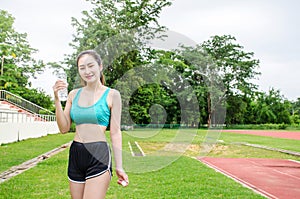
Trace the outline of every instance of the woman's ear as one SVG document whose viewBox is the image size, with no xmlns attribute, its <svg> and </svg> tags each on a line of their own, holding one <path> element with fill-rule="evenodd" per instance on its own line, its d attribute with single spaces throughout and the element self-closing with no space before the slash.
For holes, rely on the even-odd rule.
<svg viewBox="0 0 300 199">
<path fill-rule="evenodd" d="M 100 71 L 101 73 L 103 69 L 103 68 L 102 64 L 99 65 Z"/>
</svg>

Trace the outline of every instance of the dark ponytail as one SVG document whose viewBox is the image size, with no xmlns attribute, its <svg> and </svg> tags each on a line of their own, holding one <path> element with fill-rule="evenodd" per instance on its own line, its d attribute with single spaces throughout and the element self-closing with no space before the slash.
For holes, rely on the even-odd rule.
<svg viewBox="0 0 300 199">
<path fill-rule="evenodd" d="M 100 80 L 103 86 L 104 84 L 105 86 L 105 77 L 103 73 L 103 71 L 101 71 L 100 76 Z"/>
</svg>

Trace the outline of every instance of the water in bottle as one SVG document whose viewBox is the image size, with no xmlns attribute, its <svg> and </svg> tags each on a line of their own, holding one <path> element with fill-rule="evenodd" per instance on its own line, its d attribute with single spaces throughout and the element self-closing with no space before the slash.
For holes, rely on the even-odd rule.
<svg viewBox="0 0 300 199">
<path fill-rule="evenodd" d="M 60 101 L 66 101 L 68 96 L 68 92 L 67 88 L 63 89 L 58 91 L 58 96 Z M 60 70 L 57 74 L 58 79 L 59 79 L 65 82 L 66 84 L 67 82 L 67 77 L 66 73 L 62 70 Z"/>
</svg>

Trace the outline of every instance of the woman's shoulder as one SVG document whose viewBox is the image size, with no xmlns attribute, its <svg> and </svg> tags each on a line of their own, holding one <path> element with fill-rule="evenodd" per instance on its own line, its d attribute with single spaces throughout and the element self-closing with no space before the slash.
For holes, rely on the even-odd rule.
<svg viewBox="0 0 300 199">
<path fill-rule="evenodd" d="M 109 91 L 108 96 L 108 104 L 111 109 L 113 105 L 114 104 L 119 103 L 121 100 L 121 96 L 119 91 L 113 88 L 109 88 L 108 86 Z"/>
<path fill-rule="evenodd" d="M 120 92 L 116 89 L 108 87 L 106 88 L 109 89 L 109 95 L 113 96 L 118 95 L 120 95 Z"/>
<path fill-rule="evenodd" d="M 71 90 L 69 94 L 75 94 L 80 90 L 83 88 L 77 88 L 72 90 Z"/>
<path fill-rule="evenodd" d="M 78 91 L 82 89 L 83 88 L 77 88 L 72 90 L 69 92 L 69 95 L 72 100 L 73 98 L 74 100 L 74 98 L 78 92 Z"/>
</svg>

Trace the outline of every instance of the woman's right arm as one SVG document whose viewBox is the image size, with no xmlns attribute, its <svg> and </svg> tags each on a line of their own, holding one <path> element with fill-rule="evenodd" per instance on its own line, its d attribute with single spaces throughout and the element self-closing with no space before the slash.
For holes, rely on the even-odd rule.
<svg viewBox="0 0 300 199">
<path fill-rule="evenodd" d="M 56 109 L 55 113 L 56 115 L 56 119 L 58 127 L 61 133 L 65 133 L 69 131 L 70 129 L 71 124 L 70 111 L 74 94 L 74 90 L 69 93 L 68 98 L 66 102 L 65 109 L 63 110 L 61 103 L 58 96 L 58 90 L 59 90 L 65 87 L 66 86 L 61 84 L 63 83 L 58 80 L 53 87 L 54 95 L 54 100 Z"/>
</svg>

